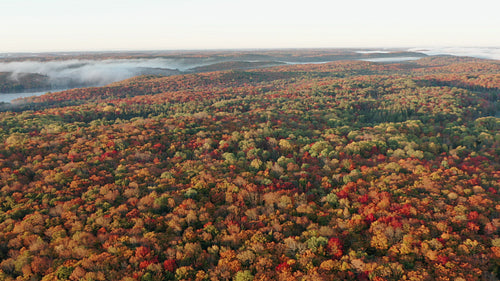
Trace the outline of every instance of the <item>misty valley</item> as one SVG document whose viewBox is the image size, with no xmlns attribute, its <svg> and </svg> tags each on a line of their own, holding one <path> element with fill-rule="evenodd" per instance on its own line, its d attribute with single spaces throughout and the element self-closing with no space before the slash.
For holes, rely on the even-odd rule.
<svg viewBox="0 0 500 281">
<path fill-rule="evenodd" d="M 411 53 L 398 51 L 386 52 L 364 52 L 344 50 L 325 50 L 293 52 L 285 50 L 265 51 L 216 52 L 212 51 L 155 53 L 105 53 L 83 54 L 74 53 L 63 55 L 53 54 L 13 55 L 0 59 L 0 101 L 9 102 L 18 97 L 26 97 L 30 95 L 37 95 L 41 92 L 52 92 L 74 88 L 102 86 L 136 76 L 145 75 L 152 75 L 165 76 L 225 70 L 238 70 L 267 67 L 290 64 L 322 63 L 344 59 L 379 60 L 383 62 L 393 62 L 418 59 L 426 55 L 422 53 Z M 8 93 L 19 93 L 19 95 L 4 95 Z"/>
</svg>

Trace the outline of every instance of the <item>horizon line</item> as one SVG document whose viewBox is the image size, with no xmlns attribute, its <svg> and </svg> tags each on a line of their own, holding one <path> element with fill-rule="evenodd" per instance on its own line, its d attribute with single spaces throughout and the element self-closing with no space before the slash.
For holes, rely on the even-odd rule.
<svg viewBox="0 0 500 281">
<path fill-rule="evenodd" d="M 156 49 L 104 49 L 60 50 L 20 51 L 0 51 L 0 54 L 39 54 L 70 53 L 105 53 L 124 52 L 122 53 L 131 52 L 177 52 L 224 51 L 259 51 L 282 50 L 401 50 L 418 49 L 447 48 L 483 48 L 487 49 L 494 48 L 500 48 L 500 46 L 456 45 L 437 45 L 435 46 L 412 46 L 378 47 L 374 46 L 360 47 L 268 47 L 228 48 L 200 48 Z"/>
</svg>

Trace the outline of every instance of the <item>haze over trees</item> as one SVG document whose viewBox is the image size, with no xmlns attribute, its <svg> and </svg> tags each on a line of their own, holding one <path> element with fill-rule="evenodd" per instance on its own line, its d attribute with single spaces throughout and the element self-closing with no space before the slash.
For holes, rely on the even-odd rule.
<svg viewBox="0 0 500 281">
<path fill-rule="evenodd" d="M 0 94 L 5 93 L 37 92 L 46 91 L 60 91 L 65 89 L 102 86 L 136 76 L 143 75 L 161 75 L 165 76 L 224 70 L 237 70 L 259 68 L 288 64 L 307 63 L 321 63 L 348 59 L 352 60 L 363 59 L 386 59 L 411 58 L 415 59 L 427 56 L 423 53 L 398 51 L 366 52 L 355 50 L 325 49 L 295 50 L 270 50 L 248 51 L 241 50 L 225 51 L 153 51 L 131 52 L 84 52 L 25 54 L 10 54 L 4 57 L 0 56 Z"/>
<path fill-rule="evenodd" d="M 407 280 L 493 280 L 500 277 L 499 197 L 500 179 L 500 62 L 454 57 L 429 57 L 412 62 L 385 64 L 360 61 L 342 61 L 323 64 L 278 66 L 264 69 L 223 71 L 164 77 L 140 76 L 99 88 L 76 89 L 27 99 L 14 107 L 5 105 L 0 115 L 0 280 Z"/>
</svg>

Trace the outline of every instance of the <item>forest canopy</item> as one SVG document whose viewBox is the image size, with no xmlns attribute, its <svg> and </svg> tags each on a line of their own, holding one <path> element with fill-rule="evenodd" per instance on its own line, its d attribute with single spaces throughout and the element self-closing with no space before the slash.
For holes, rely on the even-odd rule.
<svg viewBox="0 0 500 281">
<path fill-rule="evenodd" d="M 500 277 L 500 195 L 500 62 L 454 57 L 430 57 L 410 62 L 387 64 L 359 61 L 342 61 L 322 64 L 286 65 L 260 69 L 223 71 L 162 77 L 151 75 L 137 77 L 103 87 L 76 89 L 29 98 L 12 106 L 4 105 L 0 117 L 0 280 L 412 280 L 493 280 Z"/>
</svg>

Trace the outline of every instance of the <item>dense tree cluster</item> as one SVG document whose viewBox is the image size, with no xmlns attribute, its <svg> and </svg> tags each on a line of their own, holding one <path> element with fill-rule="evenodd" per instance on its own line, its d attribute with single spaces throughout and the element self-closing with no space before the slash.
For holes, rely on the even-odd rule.
<svg viewBox="0 0 500 281">
<path fill-rule="evenodd" d="M 0 72 L 0 93 L 7 93 L 22 92 L 31 90 L 36 89 L 46 89 L 50 88 L 50 85 L 48 77 L 43 75 L 32 73 L 20 73 L 4 72 Z"/>
<path fill-rule="evenodd" d="M 218 72 L 167 77 L 142 76 L 101 88 L 78 89 L 31 98 L 22 106 L 0 112 L 0 280 L 420 280 L 457 280 L 494 279 L 500 275 L 500 121 L 498 117 L 500 90 L 500 66 L 498 62 L 448 57 L 428 58 L 411 63 L 387 64 L 347 61 L 324 64 L 283 66 L 258 70 Z"/>
</svg>

